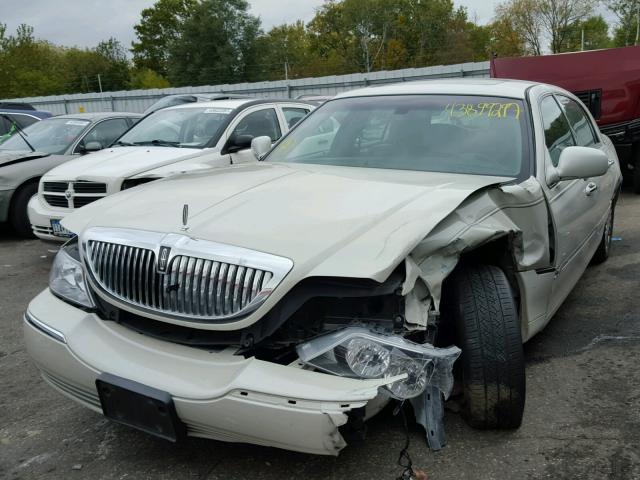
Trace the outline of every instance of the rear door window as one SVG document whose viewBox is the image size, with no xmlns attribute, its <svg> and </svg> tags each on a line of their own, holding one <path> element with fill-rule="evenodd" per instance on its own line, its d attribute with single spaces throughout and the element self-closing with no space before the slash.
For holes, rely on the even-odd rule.
<svg viewBox="0 0 640 480">
<path fill-rule="evenodd" d="M 553 96 L 546 96 L 541 103 L 541 111 L 545 135 L 545 142 L 551 158 L 552 164 L 557 167 L 562 150 L 567 147 L 576 145 L 570 126 L 563 112 L 556 101 Z"/>
<path fill-rule="evenodd" d="M 301 120 L 308 114 L 309 110 L 301 108 L 287 107 L 282 108 L 289 130 L 291 128 Z"/>
<path fill-rule="evenodd" d="M 582 146 L 592 146 L 597 143 L 597 140 L 592 123 L 582 107 L 576 102 L 567 96 L 558 95 L 557 98 L 564 111 L 574 133 L 577 145 Z"/>
<path fill-rule="evenodd" d="M 250 113 L 239 122 L 232 135 L 238 136 L 243 135 L 254 137 L 269 136 L 273 142 L 281 137 L 281 133 L 277 115 L 275 109 L 271 108 L 267 108 Z"/>
</svg>

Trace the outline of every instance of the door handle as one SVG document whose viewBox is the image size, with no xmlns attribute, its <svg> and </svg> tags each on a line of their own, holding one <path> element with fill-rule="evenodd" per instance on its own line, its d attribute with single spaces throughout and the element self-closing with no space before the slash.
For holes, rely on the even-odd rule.
<svg viewBox="0 0 640 480">
<path fill-rule="evenodd" d="M 597 184 L 593 182 L 589 182 L 586 186 L 585 189 L 585 193 L 588 197 L 589 196 L 598 189 L 598 188 Z"/>
</svg>

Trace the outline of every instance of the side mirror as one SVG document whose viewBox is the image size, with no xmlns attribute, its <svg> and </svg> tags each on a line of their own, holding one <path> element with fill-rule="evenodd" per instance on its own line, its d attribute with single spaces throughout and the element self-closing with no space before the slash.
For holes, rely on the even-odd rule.
<svg viewBox="0 0 640 480">
<path fill-rule="evenodd" d="M 252 152 L 256 159 L 260 161 L 272 147 L 272 142 L 270 137 L 266 136 L 261 136 L 254 138 L 251 142 L 251 146 Z"/>
<path fill-rule="evenodd" d="M 97 141 L 93 141 L 85 144 L 84 147 L 83 151 L 87 153 L 98 151 L 103 149 L 103 147 L 101 143 Z"/>
<path fill-rule="evenodd" d="M 251 135 L 234 135 L 229 141 L 227 148 L 227 152 L 230 153 L 238 152 L 238 151 L 250 148 L 254 137 Z"/>
<path fill-rule="evenodd" d="M 609 160 L 606 154 L 598 149 L 589 147 L 573 146 L 569 146 L 564 149 L 561 154 L 555 172 L 551 173 L 550 183 L 556 183 L 563 180 L 583 179 L 605 175 L 609 167 Z"/>
</svg>

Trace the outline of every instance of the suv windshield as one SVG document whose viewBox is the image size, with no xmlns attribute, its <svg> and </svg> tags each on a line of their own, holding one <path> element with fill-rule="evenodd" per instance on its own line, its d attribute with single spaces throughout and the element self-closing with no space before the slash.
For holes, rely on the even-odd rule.
<svg viewBox="0 0 640 480">
<path fill-rule="evenodd" d="M 150 145 L 201 148 L 205 148 L 218 132 L 232 109 L 226 108 L 197 108 L 183 108 L 164 110 L 160 110 L 143 119 L 117 141 L 114 145 Z"/>
<path fill-rule="evenodd" d="M 64 153 L 80 134 L 91 122 L 87 120 L 63 118 L 52 118 L 37 122 L 25 128 L 24 131 L 27 140 L 33 147 L 37 151 L 53 154 L 60 154 Z M 19 151 L 30 150 L 28 146 L 20 135 L 15 134 L 0 145 L 0 150 L 6 150 Z"/>
<path fill-rule="evenodd" d="M 347 98 L 329 101 L 306 118 L 269 154 L 267 161 L 345 166 L 519 177 L 525 173 L 528 167 L 526 141 L 526 116 L 523 102 L 517 99 L 477 96 L 421 95 L 388 96 Z"/>
</svg>

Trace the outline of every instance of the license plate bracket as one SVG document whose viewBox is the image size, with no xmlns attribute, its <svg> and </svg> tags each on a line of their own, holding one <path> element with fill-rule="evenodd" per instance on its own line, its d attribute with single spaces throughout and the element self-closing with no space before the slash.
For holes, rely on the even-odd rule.
<svg viewBox="0 0 640 480">
<path fill-rule="evenodd" d="M 96 386 L 104 415 L 114 421 L 145 432 L 175 443 L 186 435 L 186 428 L 177 415 L 173 400 L 169 393 L 126 379 L 109 374 L 103 373 L 96 380 Z"/>
<path fill-rule="evenodd" d="M 55 236 L 68 238 L 73 237 L 73 233 L 69 231 L 61 225 L 61 219 L 50 219 L 50 223 L 53 233 Z"/>
</svg>

